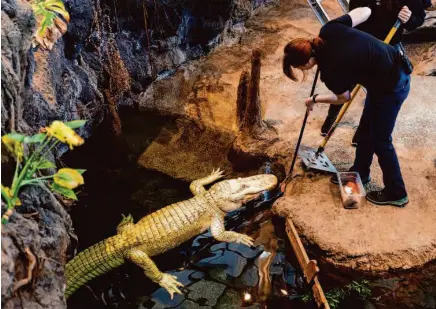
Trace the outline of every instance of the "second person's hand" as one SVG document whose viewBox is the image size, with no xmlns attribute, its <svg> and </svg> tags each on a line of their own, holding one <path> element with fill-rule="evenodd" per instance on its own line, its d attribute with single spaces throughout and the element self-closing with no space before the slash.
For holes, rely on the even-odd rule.
<svg viewBox="0 0 436 309">
<path fill-rule="evenodd" d="M 398 17 L 403 24 L 408 22 L 412 14 L 412 13 L 407 6 L 403 6 L 401 10 L 398 15 Z"/>
</svg>

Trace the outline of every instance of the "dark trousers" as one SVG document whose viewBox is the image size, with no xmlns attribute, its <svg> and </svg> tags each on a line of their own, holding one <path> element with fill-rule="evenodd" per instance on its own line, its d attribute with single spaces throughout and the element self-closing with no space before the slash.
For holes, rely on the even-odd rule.
<svg viewBox="0 0 436 309">
<path fill-rule="evenodd" d="M 399 80 L 392 91 L 384 94 L 368 92 L 364 108 L 359 127 L 360 129 L 359 142 L 356 151 L 356 155 L 354 164 L 351 170 L 359 172 L 363 181 L 369 178 L 370 172 L 370 168 L 373 158 L 373 154 L 377 155 L 381 169 L 383 173 L 383 180 L 387 194 L 393 198 L 400 199 L 407 195 L 398 160 L 392 141 L 392 134 L 398 113 L 410 90 L 410 76 L 402 72 Z"/>
<path fill-rule="evenodd" d="M 327 126 L 322 131 L 328 132 L 328 131 L 333 123 L 336 119 L 343 105 L 339 105 L 331 104 L 328 111 L 328 114 L 324 123 L 324 126 Z M 358 144 L 361 133 L 360 122 L 359 125 L 353 137 L 353 142 L 357 142 Z M 403 47 L 401 42 L 393 46 L 395 48 L 399 51 L 401 51 L 405 53 L 404 47 Z"/>
</svg>

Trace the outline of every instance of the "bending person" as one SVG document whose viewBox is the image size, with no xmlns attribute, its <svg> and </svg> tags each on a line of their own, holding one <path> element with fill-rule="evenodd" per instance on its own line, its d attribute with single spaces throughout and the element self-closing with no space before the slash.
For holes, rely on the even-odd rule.
<svg viewBox="0 0 436 309">
<path fill-rule="evenodd" d="M 367 89 L 368 93 L 361 121 L 362 138 L 357 147 L 355 161 L 350 170 L 359 172 L 364 184 L 370 182 L 370 169 L 374 153 L 378 158 L 383 174 L 384 189 L 380 191 L 369 191 L 366 198 L 376 205 L 391 205 L 402 207 L 408 203 L 408 198 L 400 167 L 391 137 L 400 108 L 407 97 L 410 89 L 410 77 L 403 69 L 400 53 L 395 49 L 370 35 L 352 28 L 368 19 L 372 11 L 368 8 L 357 8 L 349 13 L 324 25 L 321 30 L 319 36 L 312 40 L 300 38 L 293 40 L 286 45 L 284 50 L 283 67 L 284 73 L 291 79 L 296 81 L 295 69 L 308 70 L 318 64 L 321 79 L 332 93 L 312 96 L 306 100 L 306 106 L 312 110 L 314 103 L 325 103 L 337 105 L 343 104 L 350 99 L 350 91 L 355 84 L 361 84 Z M 331 178 L 333 183 L 338 183 L 336 175 Z"/>
<path fill-rule="evenodd" d="M 366 32 L 383 41 L 398 18 L 403 23 L 390 42 L 391 45 L 405 53 L 402 43 L 404 29 L 410 31 L 415 29 L 423 24 L 426 15 L 424 9 L 424 3 L 420 0 L 350 0 L 350 10 L 360 7 L 369 7 L 372 12 L 368 20 L 357 26 L 357 29 Z M 331 105 L 329 109 L 328 114 L 321 128 L 321 135 L 325 137 L 329 130 L 336 119 L 342 105 Z M 352 140 L 352 145 L 357 146 L 360 134 L 360 129 L 358 128 Z"/>
</svg>

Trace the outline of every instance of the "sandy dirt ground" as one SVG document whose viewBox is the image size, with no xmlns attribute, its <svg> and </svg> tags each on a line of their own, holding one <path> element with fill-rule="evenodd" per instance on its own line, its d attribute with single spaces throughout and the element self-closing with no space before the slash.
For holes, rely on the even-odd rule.
<svg viewBox="0 0 436 309">
<path fill-rule="evenodd" d="M 343 266 L 366 272 L 379 272 L 408 269 L 422 265 L 436 258 L 436 131 L 436 100 L 434 96 L 436 85 L 436 77 L 413 76 L 411 92 L 401 111 L 394 134 L 394 140 L 411 202 L 406 208 L 377 207 L 367 202 L 358 210 L 347 210 L 342 207 L 338 187 L 330 184 L 328 175 L 305 173 L 299 164 L 296 172 L 304 176 L 293 179 L 285 194 L 274 206 L 276 212 L 291 217 L 306 243 L 322 251 L 321 259 L 336 266 Z M 158 108 L 187 116 L 206 126 L 218 127 L 227 132 L 236 132 L 235 109 L 237 85 L 242 70 L 248 68 L 250 53 L 253 48 L 260 48 L 263 53 L 261 80 L 261 98 L 265 119 L 274 120 L 280 139 L 269 149 L 289 164 L 305 111 L 303 101 L 309 94 L 314 72 L 310 73 L 304 83 L 294 83 L 284 76 L 281 69 L 281 59 L 284 45 L 291 39 L 299 36 L 308 37 L 318 33 L 320 25 L 305 2 L 283 1 L 281 5 L 261 14 L 249 21 L 241 43 L 231 46 L 222 46 L 205 58 L 181 68 L 171 79 L 159 81 L 144 94 L 140 103 L 145 108 Z M 326 153 L 339 170 L 345 170 L 352 165 L 355 150 L 349 145 L 362 110 L 363 98 L 362 93 L 354 102 L 336 133 L 327 146 Z M 303 141 L 304 145 L 315 147 L 321 140 L 319 131 L 328 109 L 328 105 L 318 105 L 310 115 Z M 160 154 L 161 166 L 165 164 L 165 154 L 169 148 L 162 149 L 162 144 L 153 144 L 143 155 L 144 166 L 153 168 L 152 158 L 156 153 Z M 381 172 L 375 157 L 372 169 L 373 187 L 382 187 Z M 336 1 L 327 0 L 323 2 L 331 18 L 342 14 Z M 316 92 L 323 93 L 327 89 L 320 82 Z M 202 91 L 193 90 L 200 82 Z M 200 159 L 207 160 L 207 152 Z"/>
</svg>

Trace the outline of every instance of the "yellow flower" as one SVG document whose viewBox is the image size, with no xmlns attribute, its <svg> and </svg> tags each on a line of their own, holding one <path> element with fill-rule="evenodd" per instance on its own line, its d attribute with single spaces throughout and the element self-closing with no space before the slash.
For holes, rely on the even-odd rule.
<svg viewBox="0 0 436 309">
<path fill-rule="evenodd" d="M 12 196 L 12 192 L 10 188 L 5 186 L 1 185 L 2 194 L 5 194 L 6 196 L 5 198 L 9 199 L 11 205 L 16 206 L 21 206 L 22 204 L 19 198 L 18 197 L 14 197 Z"/>
<path fill-rule="evenodd" d="M 8 196 L 7 197 L 11 198 L 12 197 L 12 193 L 10 188 L 8 187 L 6 187 L 2 185 L 1 186 L 2 193 L 4 193 Z"/>
<path fill-rule="evenodd" d="M 69 168 L 61 168 L 54 176 L 54 182 L 60 186 L 70 189 L 74 189 L 80 185 L 84 184 L 84 180 L 82 176 L 77 170 Z"/>
<path fill-rule="evenodd" d="M 2 136 L 2 141 L 8 150 L 16 156 L 17 160 L 17 161 L 21 162 L 22 158 L 24 154 L 23 144 L 10 136 L 9 134 Z"/>
<path fill-rule="evenodd" d="M 63 143 L 67 143 L 69 145 L 70 149 L 73 149 L 73 146 L 79 146 L 83 144 L 84 140 L 72 129 L 64 124 L 63 122 L 59 121 L 53 121 L 50 127 L 46 127 L 45 130 L 49 136 L 53 136 L 54 137 Z"/>
</svg>

